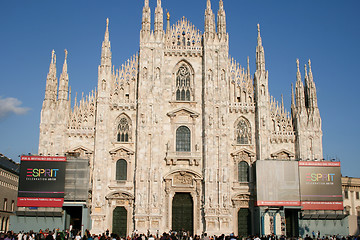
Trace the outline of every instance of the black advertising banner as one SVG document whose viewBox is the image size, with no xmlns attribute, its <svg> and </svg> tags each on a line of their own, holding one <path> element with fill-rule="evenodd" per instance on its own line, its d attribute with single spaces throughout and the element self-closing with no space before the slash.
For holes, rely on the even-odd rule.
<svg viewBox="0 0 360 240">
<path fill-rule="evenodd" d="M 326 162 L 304 161 L 300 161 L 299 164 L 300 186 L 301 198 L 303 209 L 308 210 L 343 210 L 342 188 L 341 181 L 341 175 L 340 162 Z"/>
<path fill-rule="evenodd" d="M 35 156 L 21 156 L 20 174 L 17 206 L 22 207 L 62 207 L 64 199 L 65 173 L 65 169 L 66 157 Z"/>
</svg>

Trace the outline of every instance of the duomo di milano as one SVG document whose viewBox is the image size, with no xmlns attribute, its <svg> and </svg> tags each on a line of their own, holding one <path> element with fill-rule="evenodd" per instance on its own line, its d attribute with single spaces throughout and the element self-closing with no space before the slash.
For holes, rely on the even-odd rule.
<svg viewBox="0 0 360 240">
<path fill-rule="evenodd" d="M 305 73 L 301 74 L 297 63 L 297 80 L 292 92 L 291 113 L 284 109 L 284 105 L 271 97 L 268 88 L 269 81 L 265 61 L 265 54 L 258 25 L 255 74 L 251 75 L 249 67 L 242 67 L 229 55 L 229 37 L 226 27 L 226 17 L 222 0 L 216 16 L 212 10 L 210 0 L 206 3 L 204 33 L 200 31 L 185 18 L 170 26 L 170 15 L 164 16 L 161 0 L 157 0 L 153 29 L 149 1 L 145 0 L 140 35 L 140 51 L 117 69 L 113 67 L 108 19 L 101 54 L 101 62 L 98 68 L 98 85 L 95 91 L 71 106 L 66 56 L 59 81 L 56 74 L 56 56 L 53 52 L 46 84 L 45 97 L 41 113 L 39 154 L 48 155 L 77 153 L 80 157 L 89 159 L 91 172 L 91 199 L 89 199 L 91 211 L 92 233 L 100 233 L 107 229 L 116 232 L 162 232 L 180 228 L 199 234 L 203 232 L 214 233 L 252 233 L 257 221 L 254 216 L 255 185 L 254 163 L 258 160 L 271 159 L 287 160 L 304 159 L 323 159 L 321 122 L 310 61 L 305 67 Z"/>
</svg>

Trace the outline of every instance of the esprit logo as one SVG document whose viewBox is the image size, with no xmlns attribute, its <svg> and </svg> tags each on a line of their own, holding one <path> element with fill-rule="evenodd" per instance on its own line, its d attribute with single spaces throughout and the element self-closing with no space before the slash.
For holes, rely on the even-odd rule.
<svg viewBox="0 0 360 240">
<path fill-rule="evenodd" d="M 333 173 L 326 174 L 320 173 L 307 173 L 306 176 L 306 181 L 309 182 L 333 182 L 335 174 Z"/>
<path fill-rule="evenodd" d="M 36 178 L 45 177 L 54 177 L 54 179 L 57 175 L 57 171 L 58 173 L 59 169 L 51 169 L 33 168 L 28 168 L 27 171 L 27 177 L 32 177 Z"/>
</svg>

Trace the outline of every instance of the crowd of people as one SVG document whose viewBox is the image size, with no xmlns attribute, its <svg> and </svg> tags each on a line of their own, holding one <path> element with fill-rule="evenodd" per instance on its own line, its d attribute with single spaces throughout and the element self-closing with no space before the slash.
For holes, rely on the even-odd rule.
<svg viewBox="0 0 360 240">
<path fill-rule="evenodd" d="M 103 233 L 98 235 L 92 234 L 87 229 L 82 237 L 81 235 L 81 231 L 73 230 L 63 232 L 55 229 L 52 231 L 48 230 L 50 229 L 42 230 L 41 229 L 37 232 L 32 231 L 28 232 L 23 232 L 15 233 L 12 231 L 5 233 L 0 233 L 0 240 L 360 240 L 360 236 L 341 236 L 337 235 L 331 236 L 321 236 L 319 231 L 317 234 L 307 235 L 304 238 L 300 237 L 291 237 L 271 235 L 265 236 L 249 236 L 245 237 L 241 236 L 236 236 L 232 233 L 227 235 L 223 234 L 219 236 L 213 235 L 214 236 L 209 236 L 205 233 L 201 235 L 196 235 L 192 236 L 189 232 L 177 232 L 173 231 L 166 233 L 153 235 L 149 233 L 147 234 L 141 234 L 134 232 L 131 236 L 123 237 L 116 235 L 118 234 L 110 233 L 108 229 Z"/>
</svg>

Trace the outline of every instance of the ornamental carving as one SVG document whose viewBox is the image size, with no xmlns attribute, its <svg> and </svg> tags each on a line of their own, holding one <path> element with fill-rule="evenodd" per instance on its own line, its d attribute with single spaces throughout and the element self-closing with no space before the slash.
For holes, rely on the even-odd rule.
<svg viewBox="0 0 360 240">
<path fill-rule="evenodd" d="M 185 172 L 181 172 L 177 174 L 174 177 L 173 184 L 176 185 L 192 185 L 193 177 L 190 175 L 185 173 Z"/>
<path fill-rule="evenodd" d="M 249 207 L 250 197 L 249 195 L 245 194 L 241 194 L 239 195 L 238 195 L 232 198 L 232 202 L 234 207 L 237 208 L 247 208 Z"/>
<path fill-rule="evenodd" d="M 108 200 L 133 200 L 134 198 L 133 196 L 127 193 L 122 193 L 116 192 L 114 193 L 108 194 L 105 198 Z"/>
</svg>

